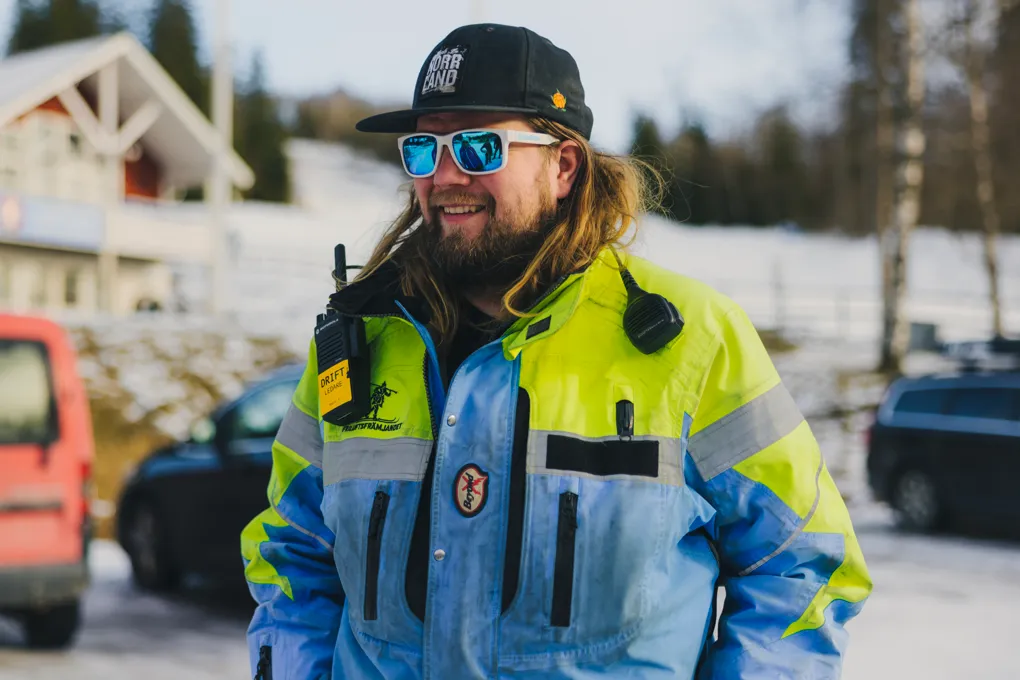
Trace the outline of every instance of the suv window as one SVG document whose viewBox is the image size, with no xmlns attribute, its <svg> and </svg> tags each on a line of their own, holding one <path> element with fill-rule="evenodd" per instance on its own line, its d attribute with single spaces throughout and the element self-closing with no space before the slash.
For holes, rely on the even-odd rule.
<svg viewBox="0 0 1020 680">
<path fill-rule="evenodd" d="M 297 383 L 288 381 L 271 384 L 248 395 L 235 410 L 231 420 L 230 439 L 270 438 L 275 437 L 292 400 Z"/>
<path fill-rule="evenodd" d="M 947 395 L 945 389 L 918 389 L 905 392 L 897 402 L 894 410 L 898 413 L 933 414 L 943 414 Z"/>
<path fill-rule="evenodd" d="M 953 390 L 950 396 L 949 414 L 956 416 L 1003 420 L 1008 421 L 1017 419 L 1017 395 L 1020 390 L 1008 388 L 990 388 L 963 388 Z"/>
<path fill-rule="evenodd" d="M 56 432 L 55 414 L 53 409 L 49 362 L 46 350 L 40 342 L 0 340 L 0 444 L 45 444 L 51 441 Z"/>
</svg>

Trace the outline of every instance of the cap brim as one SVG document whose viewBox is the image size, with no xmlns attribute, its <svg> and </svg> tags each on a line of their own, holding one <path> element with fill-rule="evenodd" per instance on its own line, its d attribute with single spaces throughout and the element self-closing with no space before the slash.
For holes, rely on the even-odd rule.
<svg viewBox="0 0 1020 680">
<path fill-rule="evenodd" d="M 418 118 L 424 115 L 444 113 L 465 113 L 480 112 L 539 115 L 539 111 L 533 108 L 519 107 L 479 106 L 453 106 L 412 109 L 385 113 L 372 116 L 361 120 L 355 126 L 358 131 L 372 133 L 407 133 L 416 132 Z"/>
</svg>

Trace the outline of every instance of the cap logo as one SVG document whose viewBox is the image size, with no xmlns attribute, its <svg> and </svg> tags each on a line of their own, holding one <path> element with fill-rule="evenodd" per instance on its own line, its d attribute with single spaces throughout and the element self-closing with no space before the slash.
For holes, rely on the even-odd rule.
<svg viewBox="0 0 1020 680">
<path fill-rule="evenodd" d="M 424 79 L 421 92 L 421 96 L 439 93 L 452 93 L 456 91 L 460 69 L 468 48 L 464 46 L 455 46 L 441 49 L 435 53 L 429 63 L 427 72 Z"/>
<path fill-rule="evenodd" d="M 472 517 L 476 515 L 482 510 L 486 503 L 488 495 L 488 475 L 477 466 L 473 464 L 468 464 L 461 468 L 456 477 L 454 484 L 454 500 L 458 510 L 466 517 Z"/>
<path fill-rule="evenodd" d="M 562 93 L 558 91 L 552 95 L 552 102 L 554 107 L 561 110 L 565 110 L 567 102 L 566 98 Z"/>
</svg>

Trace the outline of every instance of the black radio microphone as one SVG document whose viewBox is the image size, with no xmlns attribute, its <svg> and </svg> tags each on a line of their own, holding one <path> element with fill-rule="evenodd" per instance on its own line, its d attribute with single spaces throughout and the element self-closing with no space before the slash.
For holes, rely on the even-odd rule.
<svg viewBox="0 0 1020 680">
<path fill-rule="evenodd" d="M 647 292 L 642 289 L 614 251 L 628 298 L 623 318 L 624 331 L 632 344 L 644 354 L 652 354 L 664 347 L 680 334 L 684 326 L 684 320 L 674 304 L 661 295 Z"/>
</svg>

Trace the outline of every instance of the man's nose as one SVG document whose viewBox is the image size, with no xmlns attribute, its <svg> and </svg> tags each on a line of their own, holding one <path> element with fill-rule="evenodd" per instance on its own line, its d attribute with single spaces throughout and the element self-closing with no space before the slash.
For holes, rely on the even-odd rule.
<svg viewBox="0 0 1020 680">
<path fill-rule="evenodd" d="M 449 148 L 443 148 L 440 157 L 439 164 L 433 179 L 435 186 L 465 186 L 471 183 L 471 176 L 463 172 L 457 165 L 452 157 Z"/>
</svg>

